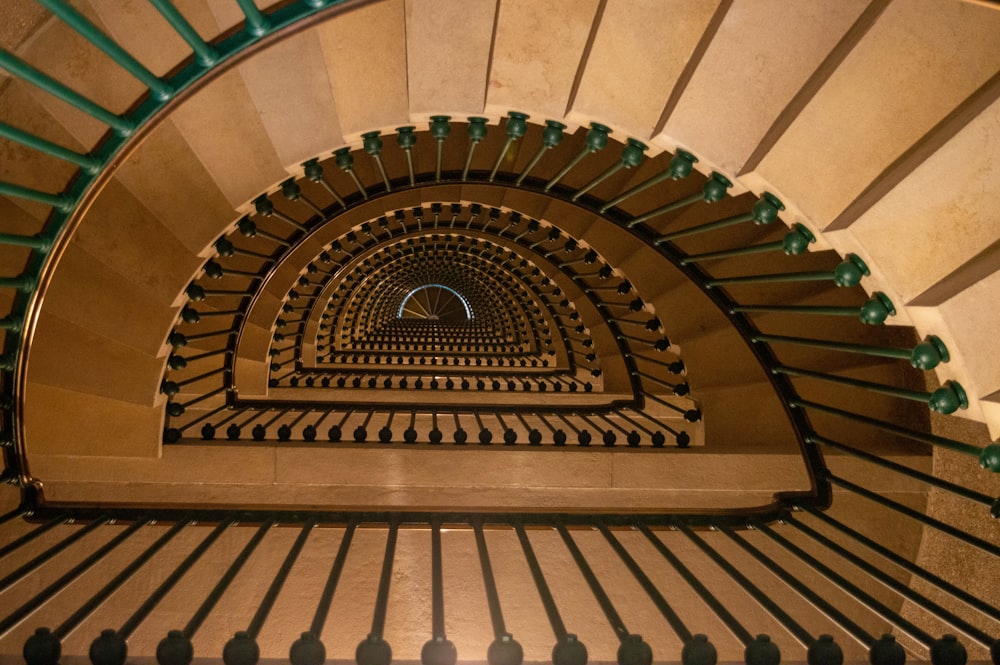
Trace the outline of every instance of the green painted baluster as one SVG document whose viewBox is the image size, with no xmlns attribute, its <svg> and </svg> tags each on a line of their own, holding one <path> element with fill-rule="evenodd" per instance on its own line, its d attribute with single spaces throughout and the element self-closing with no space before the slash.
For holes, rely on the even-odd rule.
<svg viewBox="0 0 1000 665">
<path fill-rule="evenodd" d="M 953 413 L 960 408 L 965 409 L 969 404 L 967 395 L 962 386 L 956 381 L 947 381 L 939 388 L 932 392 L 916 391 L 904 389 L 888 385 L 791 367 L 779 366 L 772 368 L 772 373 L 795 377 L 816 379 L 882 394 L 926 403 L 931 410 L 947 415 Z"/>
<path fill-rule="evenodd" d="M 751 221 L 758 225 L 764 225 L 769 224 L 776 220 L 779 212 L 785 207 L 781 201 L 766 191 L 754 205 L 751 212 L 662 235 L 655 240 L 655 244 L 659 245 L 678 238 L 716 230 Z"/>
<path fill-rule="evenodd" d="M 600 208 L 601 213 L 605 212 L 628 198 L 668 179 L 676 180 L 685 178 L 692 172 L 694 163 L 699 161 L 695 156 L 683 150 L 678 150 L 677 154 L 671 159 L 668 170 L 626 191 Z"/>
<path fill-rule="evenodd" d="M 336 201 L 340 206 L 346 208 L 346 204 L 342 198 L 324 178 L 324 170 L 318 159 L 312 159 L 303 164 L 305 177 L 311 181 L 322 185 L 326 190 Z"/>
<path fill-rule="evenodd" d="M 543 131 L 542 140 L 542 145 L 529 162 L 516 181 L 516 185 L 521 185 L 523 181 L 540 160 L 545 153 L 561 143 L 566 125 L 556 121 L 550 120 L 546 120 L 546 127 Z"/>
<path fill-rule="evenodd" d="M 644 161 L 645 157 L 644 152 L 648 150 L 648 146 L 630 137 L 624 147 L 620 161 L 610 167 L 574 194 L 571 200 L 575 201 L 596 186 L 622 169 L 630 169 L 638 166 Z"/>
<path fill-rule="evenodd" d="M 381 159 L 381 154 L 383 143 L 380 137 L 380 132 L 375 131 L 362 134 L 364 151 L 369 154 L 376 163 L 386 188 L 386 192 L 391 192 L 391 186 L 383 163 Z"/>
<path fill-rule="evenodd" d="M 96 174 L 100 169 L 100 161 L 90 155 L 86 155 L 73 151 L 7 124 L 0 122 L 0 137 L 14 141 L 33 149 L 74 164 L 80 167 L 88 174 Z"/>
<path fill-rule="evenodd" d="M 581 152 L 560 170 L 545 186 L 543 190 L 548 191 L 560 181 L 567 174 L 588 155 L 599 151 L 606 147 L 608 140 L 608 135 L 611 131 L 610 128 L 598 123 L 591 123 L 591 127 L 586 136 L 585 145 Z"/>
<path fill-rule="evenodd" d="M 410 185 L 415 187 L 415 177 L 413 163 L 412 151 L 417 139 L 412 125 L 396 128 L 397 134 L 397 142 L 400 147 L 405 152 L 407 161 Z"/>
<path fill-rule="evenodd" d="M 11 314 L 0 319 L 0 330 L 5 330 L 15 332 L 20 332 L 23 323 L 21 319 Z"/>
<path fill-rule="evenodd" d="M 54 96 L 81 111 L 88 114 L 111 127 L 119 136 L 128 136 L 135 130 L 134 124 L 129 120 L 111 112 L 38 70 L 5 50 L 0 50 L 0 66 L 13 75 L 18 77 Z"/>
<path fill-rule="evenodd" d="M 286 239 L 258 228 L 256 224 L 248 218 L 244 217 L 237 223 L 237 228 L 241 235 L 247 238 L 262 237 L 274 242 L 285 247 L 290 247 L 292 243 Z M 238 271 L 226 270 L 225 274 L 242 274 Z M 255 276 L 257 273 L 250 273 Z"/>
<path fill-rule="evenodd" d="M 513 144 L 518 140 L 523 137 L 526 132 L 526 121 L 530 116 L 525 114 L 512 111 L 508 113 L 508 119 L 506 127 L 507 138 L 503 148 L 499 154 L 488 178 L 489 182 L 493 182 L 501 164 Z"/>
<path fill-rule="evenodd" d="M 23 291 L 31 291 L 35 286 L 35 278 L 26 274 L 13 277 L 0 277 L 0 288 L 4 288 L 15 289 Z"/>
<path fill-rule="evenodd" d="M 51 239 L 44 235 L 40 234 L 32 236 L 28 236 L 0 233 L 0 244 L 25 247 L 40 251 L 48 251 L 52 244 Z"/>
<path fill-rule="evenodd" d="M 779 250 L 790 256 L 802 254 L 811 243 L 815 242 L 815 236 L 803 225 L 796 223 L 781 241 L 746 247 L 684 257 L 680 262 L 682 266 L 703 261 L 728 258 L 736 256 L 770 252 Z"/>
<path fill-rule="evenodd" d="M 45 7 L 88 41 L 107 55 L 117 64 L 130 73 L 147 87 L 155 98 L 161 101 L 169 100 L 175 92 L 172 86 L 160 79 L 120 46 L 64 0 L 37 0 Z"/>
<path fill-rule="evenodd" d="M 170 0 L 148 0 L 192 49 L 199 64 L 205 67 L 210 67 L 216 63 L 219 58 L 214 48 L 206 43 L 180 12 L 175 8 Z"/>
<path fill-rule="evenodd" d="M 650 219 L 687 206 L 699 201 L 703 201 L 707 203 L 714 203 L 723 199 L 732 184 L 724 175 L 713 172 L 705 184 L 701 193 L 695 194 L 665 205 L 634 218 L 626 224 L 627 228 L 632 228 Z"/>
<path fill-rule="evenodd" d="M 73 200 L 63 195 L 56 195 L 17 185 L 12 183 L 0 182 L 0 195 L 6 195 L 33 201 L 51 206 L 62 212 L 69 212 L 73 207 Z"/>
<path fill-rule="evenodd" d="M 708 288 L 734 284 L 774 283 L 789 282 L 818 281 L 832 279 L 835 285 L 843 287 L 856 286 L 863 277 L 870 275 L 870 271 L 861 258 L 854 254 L 848 254 L 845 260 L 839 264 L 833 271 L 820 271 L 793 273 L 784 273 L 744 276 L 706 280 Z"/>
<path fill-rule="evenodd" d="M 265 195 L 262 195 L 253 201 L 255 208 L 256 214 L 266 217 L 275 217 L 293 226 L 303 232 L 307 232 L 308 228 L 296 220 L 276 209 L 273 202 Z"/>
<path fill-rule="evenodd" d="M 334 152 L 335 159 L 337 166 L 347 173 L 353 180 L 364 200 L 368 200 L 368 195 L 365 189 L 357 175 L 354 169 L 354 158 L 349 147 L 343 147 Z"/>
<path fill-rule="evenodd" d="M 658 384 L 671 389 L 674 395 L 681 397 L 688 395 L 690 392 L 689 384 L 685 382 L 677 384 L 671 383 L 652 375 L 639 371 L 633 371 L 629 373 L 635 376 L 639 376 L 654 383 Z"/>
<path fill-rule="evenodd" d="M 450 122 L 450 116 L 439 116 L 431 116 L 430 128 L 430 132 L 436 143 L 436 157 L 435 182 L 440 182 L 441 178 L 443 143 L 450 133 L 451 129 Z"/>
<path fill-rule="evenodd" d="M 301 202 L 322 218 L 326 213 L 310 199 L 302 194 L 300 185 L 292 178 L 281 183 L 281 193 L 287 200 Z"/>
<path fill-rule="evenodd" d="M 861 322 L 871 325 L 881 325 L 889 316 L 897 314 L 894 306 L 890 299 L 883 292 L 877 292 L 861 307 L 808 306 L 762 305 L 735 305 L 730 308 L 731 313 L 744 313 L 767 312 L 858 317 Z"/>
<path fill-rule="evenodd" d="M 467 156 L 462 174 L 462 181 L 466 180 L 477 145 L 484 139 L 487 133 L 487 118 L 479 117 L 468 117 L 469 122 L 467 130 L 469 138 L 469 146 L 467 152 Z"/>
<path fill-rule="evenodd" d="M 246 19 L 246 31 L 256 37 L 260 37 L 267 33 L 270 28 L 270 23 L 267 18 L 256 6 L 253 0 L 236 0 Z"/>
<path fill-rule="evenodd" d="M 753 341 L 771 343 L 785 343 L 873 356 L 908 360 L 913 367 L 922 370 L 932 370 L 943 362 L 947 362 L 951 359 L 947 348 L 942 340 L 936 336 L 928 336 L 912 349 L 887 348 L 865 345 L 852 344 L 804 338 L 775 335 L 760 334 L 753 336 Z"/>
</svg>

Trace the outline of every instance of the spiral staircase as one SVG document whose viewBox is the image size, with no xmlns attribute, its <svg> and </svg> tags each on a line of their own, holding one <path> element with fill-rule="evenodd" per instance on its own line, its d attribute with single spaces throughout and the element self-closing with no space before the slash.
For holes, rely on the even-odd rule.
<svg viewBox="0 0 1000 665">
<path fill-rule="evenodd" d="M 1000 661 L 1000 481 L 1000 307 L 1000 177 L 1000 11 L 988 3 L 931 0 L 863 1 L 386 0 L 378 2 L 210 0 L 22 0 L 5 4 L 0 89 L 0 317 L 4 470 L 0 496 L 0 659 L 31 664 L 157 662 L 166 665 L 222 656 L 226 664 L 421 661 L 424 665 L 617 662 L 862 663 Z"/>
</svg>

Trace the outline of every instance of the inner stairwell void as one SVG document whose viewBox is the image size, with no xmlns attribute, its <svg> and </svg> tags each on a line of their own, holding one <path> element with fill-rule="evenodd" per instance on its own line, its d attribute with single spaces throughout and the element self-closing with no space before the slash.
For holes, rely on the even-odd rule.
<svg viewBox="0 0 1000 665">
<path fill-rule="evenodd" d="M 5 5 L 0 62 L 0 310 L 4 483 L 0 488 L 0 659 L 37 665 L 143 662 L 177 665 L 220 656 L 227 665 L 420 662 L 425 665 L 618 662 L 884 664 L 1000 662 L 1000 470 L 999 213 L 1000 11 L 989 3 L 932 0 L 861 1 L 385 0 L 375 2 L 211 0 L 19 0 Z"/>
</svg>

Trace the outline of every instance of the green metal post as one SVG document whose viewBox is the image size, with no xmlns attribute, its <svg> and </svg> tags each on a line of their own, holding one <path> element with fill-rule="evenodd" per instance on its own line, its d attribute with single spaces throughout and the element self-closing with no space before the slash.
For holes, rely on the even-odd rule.
<svg viewBox="0 0 1000 665">
<path fill-rule="evenodd" d="M 859 307 L 809 306 L 764 305 L 733 305 L 730 309 L 731 313 L 746 313 L 765 312 L 841 316 L 857 316 L 862 323 L 872 325 L 878 325 L 884 323 L 888 316 L 895 315 L 896 311 L 892 302 L 886 295 L 877 291 L 865 304 Z"/>
<path fill-rule="evenodd" d="M 680 260 L 681 264 L 686 265 L 703 261 L 723 259 L 738 256 L 777 251 L 782 251 L 788 255 L 797 255 L 803 253 L 811 243 L 815 242 L 815 237 L 810 231 L 800 224 L 796 223 L 783 240 L 746 247 L 688 256 Z"/>
<path fill-rule="evenodd" d="M 267 18 L 256 6 L 253 0 L 236 0 L 246 19 L 246 28 L 249 33 L 257 37 L 262 36 L 267 33 L 270 28 L 270 24 Z"/>
<path fill-rule="evenodd" d="M 206 43 L 186 19 L 174 6 L 170 0 L 148 0 L 168 22 L 171 26 L 188 44 L 192 49 L 198 62 L 205 67 L 210 67 L 218 61 L 219 57 L 215 49 Z"/>
<path fill-rule="evenodd" d="M 796 398 L 790 401 L 790 405 L 796 408 L 812 409 L 869 426 L 891 434 L 934 446 L 937 446 L 963 454 L 978 457 L 982 454 L 983 449 L 976 446 L 940 436 L 925 433 L 901 427 L 895 424 L 840 409 L 830 406 Z"/>
<path fill-rule="evenodd" d="M 822 436 L 812 434 L 805 437 L 808 442 L 833 448 L 873 464 L 967 499 L 981 504 L 991 508 L 996 498 L 968 488 L 919 471 L 868 452 Z"/>
<path fill-rule="evenodd" d="M 376 163 L 386 188 L 387 193 L 391 191 L 391 185 L 381 158 L 381 154 L 383 143 L 380 137 L 380 132 L 375 131 L 362 134 L 364 151 L 369 154 Z"/>
<path fill-rule="evenodd" d="M 785 343 L 810 347 L 855 353 L 879 357 L 909 360 L 913 367 L 923 370 L 932 370 L 942 362 L 947 362 L 950 358 L 946 346 L 937 336 L 928 336 L 919 344 L 912 349 L 889 348 L 866 345 L 850 344 L 816 339 L 762 334 L 753 336 L 753 341 L 771 343 Z"/>
<path fill-rule="evenodd" d="M 33 289 L 35 285 L 35 281 L 31 276 L 23 274 L 15 277 L 0 277 L 0 288 L 8 288 L 26 291 Z"/>
<path fill-rule="evenodd" d="M 6 330 L 14 332 L 19 332 L 22 326 L 22 320 L 11 314 L 0 319 L 0 330 Z"/>
<path fill-rule="evenodd" d="M 629 138 L 622 154 L 620 161 L 610 167 L 579 190 L 573 195 L 571 200 L 575 201 L 596 186 L 622 169 L 630 169 L 640 165 L 645 158 L 644 153 L 649 147 L 635 139 Z"/>
<path fill-rule="evenodd" d="M 626 199 L 668 179 L 681 179 L 686 177 L 692 172 L 693 164 L 699 161 L 695 156 L 683 150 L 678 150 L 677 154 L 671 159 L 668 170 L 628 190 L 601 207 L 599 211 L 603 213 L 620 203 Z"/>
<path fill-rule="evenodd" d="M 797 368 L 778 366 L 771 369 L 773 373 L 796 377 L 817 379 L 910 400 L 924 402 L 933 410 L 946 415 L 953 413 L 960 408 L 965 409 L 969 404 L 967 395 L 961 385 L 955 381 L 948 381 L 940 388 L 932 392 L 914 391 L 883 384 L 844 377 Z"/>
<path fill-rule="evenodd" d="M 524 180 L 541 159 L 544 154 L 561 143 L 566 125 L 562 123 L 552 120 L 546 120 L 546 125 L 542 135 L 542 145 L 526 166 L 516 181 L 516 185 L 521 185 Z"/>
<path fill-rule="evenodd" d="M 718 202 L 724 198 L 728 189 L 732 184 L 726 177 L 714 171 L 705 184 L 701 193 L 688 196 L 635 217 L 626 224 L 627 228 L 632 228 L 650 219 L 687 206 L 699 201 L 710 203 Z"/>
<path fill-rule="evenodd" d="M 443 143 L 450 133 L 451 129 L 450 124 L 450 116 L 432 116 L 430 120 L 430 133 L 436 142 L 436 155 L 435 182 L 440 182 L 442 165 Z"/>
<path fill-rule="evenodd" d="M 0 50 L 0 66 L 12 74 L 39 88 L 113 128 L 121 136 L 129 136 L 136 128 L 130 120 L 111 112 L 43 73 L 5 50 Z"/>
<path fill-rule="evenodd" d="M 781 283 L 813 281 L 832 279 L 835 285 L 842 287 L 856 286 L 864 276 L 871 275 L 867 265 L 856 254 L 848 254 L 845 260 L 832 271 L 819 271 L 792 273 L 782 273 L 744 276 L 706 280 L 705 284 L 709 287 L 715 287 L 736 284 Z"/>
<path fill-rule="evenodd" d="M 44 6 L 88 41 L 107 55 L 116 63 L 148 87 L 150 91 L 159 101 L 169 100 L 175 92 L 172 86 L 155 75 L 112 39 L 105 34 L 67 2 L 63 0 L 38 0 L 39 4 Z"/>
<path fill-rule="evenodd" d="M 591 127 L 586 136 L 585 144 L 581 152 L 568 163 L 545 185 L 544 190 L 548 191 L 554 186 L 567 174 L 589 154 L 597 152 L 606 147 L 611 129 L 598 123 L 591 123 Z"/>
<path fill-rule="evenodd" d="M 411 126 L 404 126 L 396 129 L 397 133 L 397 142 L 400 147 L 405 153 L 407 161 L 410 185 L 415 186 L 415 174 L 414 172 L 412 150 L 416 142 L 416 136 L 414 132 L 415 127 Z"/>
<path fill-rule="evenodd" d="M 32 236 L 26 236 L 11 234 L 0 233 L 0 244 L 25 247 L 40 251 L 47 251 L 51 246 L 51 240 L 47 237 L 40 234 Z"/>
<path fill-rule="evenodd" d="M 749 221 L 753 221 L 760 226 L 772 223 L 777 218 L 778 212 L 784 209 L 784 204 L 778 199 L 766 191 L 761 198 L 755 203 L 751 212 L 662 235 L 655 240 L 655 244 L 659 245 L 677 238 L 688 236 L 720 229 Z"/>
<path fill-rule="evenodd" d="M 487 118 L 481 117 L 468 117 L 469 124 L 467 130 L 469 138 L 469 144 L 466 159 L 461 178 L 463 181 L 467 179 L 476 147 L 485 137 L 487 133 Z"/>
<path fill-rule="evenodd" d="M 527 130 L 526 121 L 529 117 L 525 114 L 512 111 L 508 113 L 508 119 L 506 127 L 507 138 L 503 147 L 498 155 L 488 179 L 492 183 L 503 160 L 506 156 L 513 143 L 523 137 Z"/>
<path fill-rule="evenodd" d="M 7 124 L 0 122 L 0 137 L 8 139 L 62 160 L 72 163 L 80 167 L 87 173 L 92 175 L 97 173 L 100 169 L 100 161 L 93 157 L 73 151 Z"/>
<path fill-rule="evenodd" d="M 51 206 L 62 212 L 69 212 L 73 207 L 73 200 L 63 195 L 56 195 L 17 185 L 12 183 L 0 182 L 0 194 L 33 201 Z"/>
</svg>

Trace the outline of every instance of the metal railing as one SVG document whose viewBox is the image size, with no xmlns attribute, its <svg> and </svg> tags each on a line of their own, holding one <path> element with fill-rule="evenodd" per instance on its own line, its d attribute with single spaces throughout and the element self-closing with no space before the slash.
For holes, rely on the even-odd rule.
<svg viewBox="0 0 1000 665">
<path fill-rule="evenodd" d="M 299 1 L 263 13 L 250 0 L 238 2 L 246 19 L 242 29 L 205 43 L 168 0 L 152 3 L 189 45 L 193 55 L 169 76 L 157 78 L 67 3 L 44 0 L 43 4 L 146 86 L 147 92 L 127 114 L 114 114 L 10 53 L 0 53 L 1 68 L 103 122 L 109 128 L 93 151 L 77 153 L 15 127 L 0 125 L 0 137 L 67 162 L 79 169 L 60 193 L 0 182 L 0 193 L 52 206 L 52 215 L 38 235 L 0 234 L 0 243 L 32 250 L 21 273 L 0 278 L 0 288 L 16 291 L 13 308 L 0 321 L 7 334 L 2 358 L 4 480 L 24 484 L 22 506 L 1 518 L 14 525 L 21 516 L 40 521 L 0 548 L 0 562 L 27 555 L 13 570 L 4 569 L 0 590 L 22 588 L 44 566 L 64 564 L 63 573 L 0 616 L 0 635 L 10 633 L 90 572 L 107 582 L 82 602 L 65 608 L 54 630 L 30 636 L 29 665 L 58 662 L 58 646 L 188 528 L 209 531 L 113 631 L 100 635 L 91 654 L 96 665 L 117 665 L 125 660 L 125 643 L 202 558 L 236 530 L 235 521 L 257 526 L 236 557 L 227 560 L 180 634 L 169 634 L 159 658 L 164 664 L 188 660 L 190 641 L 233 584 L 253 585 L 238 574 L 278 521 L 303 525 L 251 617 L 223 654 L 227 665 L 249 665 L 257 660 L 255 641 L 314 534 L 337 532 L 337 556 L 321 558 L 330 569 L 322 594 L 301 617 L 310 634 L 292 646 L 292 662 L 316 665 L 319 642 L 359 526 L 387 536 L 370 634 L 343 638 L 357 641 L 359 665 L 386 665 L 393 636 L 386 629 L 397 541 L 403 527 L 431 535 L 431 641 L 422 656 L 428 665 L 454 661 L 445 629 L 442 539 L 444 526 L 474 536 L 494 640 L 487 657 L 494 665 L 520 662 L 521 652 L 507 631 L 521 632 L 512 613 L 503 614 L 484 527 L 517 539 L 557 647 L 552 655 L 557 664 L 587 662 L 583 644 L 569 630 L 534 549 L 545 531 L 564 547 L 558 570 L 576 570 L 621 646 L 619 663 L 649 663 L 648 644 L 634 638 L 625 622 L 646 615 L 630 613 L 610 590 L 608 561 L 615 557 L 587 555 L 577 542 L 585 531 L 602 536 L 681 645 L 684 663 L 713 663 L 712 646 L 694 633 L 692 616 L 703 616 L 673 601 L 677 589 L 653 578 L 665 566 L 726 630 L 751 663 L 777 663 L 776 642 L 797 654 L 807 646 L 818 662 L 838 663 L 837 649 L 803 618 L 817 611 L 837 641 L 870 647 L 872 663 L 900 663 L 902 645 L 875 635 L 889 628 L 906 637 L 906 649 L 936 662 L 964 663 L 964 648 L 952 638 L 934 639 L 937 621 L 997 661 L 998 610 L 973 592 L 948 580 L 948 572 L 897 554 L 883 534 L 866 533 L 867 517 L 913 523 L 940 534 L 962 555 L 993 561 L 1000 552 L 990 538 L 919 511 L 864 481 L 871 473 L 827 468 L 820 449 L 834 449 L 888 475 L 1000 517 L 1000 499 L 890 459 L 864 446 L 886 433 L 922 455 L 930 445 L 1000 469 L 1000 451 L 933 434 L 925 419 L 904 425 L 867 414 L 864 401 L 876 395 L 952 414 L 966 404 L 963 388 L 954 381 L 929 391 L 910 373 L 901 386 L 830 371 L 822 352 L 880 358 L 925 371 L 949 360 L 947 350 L 936 336 L 903 348 L 885 343 L 876 331 L 894 312 L 893 304 L 880 293 L 868 297 L 856 285 L 868 273 L 859 257 L 809 257 L 809 231 L 770 228 L 783 206 L 777 197 L 764 193 L 747 210 L 691 225 L 678 224 L 679 213 L 725 200 L 730 180 L 711 173 L 694 193 L 665 187 L 690 176 L 697 156 L 682 151 L 646 162 L 645 146 L 634 138 L 617 144 L 594 122 L 580 137 L 566 137 L 561 122 L 547 119 L 544 129 L 528 125 L 524 113 L 510 112 L 501 149 L 486 155 L 487 120 L 470 117 L 461 164 L 446 164 L 444 145 L 452 135 L 451 119 L 435 115 L 425 134 L 412 127 L 400 128 L 396 143 L 405 152 L 407 171 L 396 173 L 382 160 L 383 139 L 368 133 L 361 148 L 342 147 L 327 159 L 303 163 L 303 177 L 282 182 L 279 192 L 255 200 L 255 215 L 235 231 L 264 248 L 240 249 L 233 236 L 217 239 L 217 254 L 203 272 L 211 279 L 218 266 L 222 273 L 249 279 L 248 289 L 211 289 L 197 282 L 187 291 L 193 302 L 218 298 L 226 304 L 212 312 L 189 304 L 180 314 L 179 328 L 213 317 L 232 317 L 207 330 L 169 336 L 178 350 L 186 344 L 207 343 L 193 355 L 172 354 L 166 394 L 207 382 L 213 385 L 182 401 L 171 400 L 166 411 L 175 420 L 204 401 L 221 406 L 183 424 L 237 438 L 274 403 L 226 401 L 240 323 L 256 287 L 280 258 L 322 222 L 359 203 L 428 184 L 461 181 L 517 187 L 579 206 L 641 240 L 705 291 L 757 356 L 786 409 L 814 478 L 811 496 L 789 495 L 758 513 L 676 515 L 256 513 L 250 511 L 58 507 L 39 502 L 29 484 L 17 422 L 26 340 L 30 337 L 40 291 L 58 257 L 58 246 L 78 221 L 77 210 L 106 176 L 105 167 L 132 147 L 150 124 L 211 75 L 266 44 L 268 40 L 330 15 L 338 2 Z M 679 356 L 665 361 L 645 354 L 670 349 L 659 325 L 641 319 L 617 284 L 607 284 L 614 267 L 567 235 L 483 202 L 478 213 L 460 206 L 445 225 L 457 238 L 503 238 L 548 260 L 562 251 L 558 267 L 602 313 L 629 368 L 633 397 L 682 415 L 688 422 L 702 417 L 696 403 L 682 398 L 685 384 L 668 376 L 684 373 Z M 417 412 L 333 404 L 316 411 L 292 403 L 257 424 L 267 437 L 268 426 L 289 440 L 294 428 L 304 441 L 315 440 L 323 424 L 342 430 L 354 412 L 395 442 L 394 417 L 412 424 Z M 586 334 L 539 277 L 509 269 L 535 291 L 522 307 L 544 302 L 568 350 L 567 368 L 587 366 Z M 427 211 L 387 207 L 386 216 L 370 220 L 372 243 L 405 239 L 454 210 L 451 200 Z M 529 443 L 542 428 L 529 428 L 525 417 L 538 417 L 549 428 L 553 445 L 567 442 L 566 432 L 539 408 L 489 411 L 503 432 L 527 433 Z M 644 428 L 626 411 L 573 413 L 595 430 L 628 435 L 641 428 L 656 447 L 653 424 Z M 795 272 L 727 272 L 724 262 L 782 255 L 802 257 L 809 269 Z M 839 316 L 845 339 L 821 339 L 795 333 L 796 317 Z M 442 441 L 439 413 L 455 417 L 456 433 L 474 418 L 481 442 L 489 428 L 479 410 L 436 409 L 428 443 Z M 271 374 L 277 388 L 283 381 L 348 383 L 360 375 L 343 367 L 322 373 Z M 160 534 L 119 569 L 100 563 L 143 530 Z M 370 249 L 361 226 L 327 249 L 339 262 Z M 608 191 L 620 172 L 657 162 L 649 178 L 625 191 Z M 534 156 L 517 173 L 503 169 L 504 158 L 516 143 L 530 141 Z M 391 312 L 391 298 L 364 313 L 352 312 L 354 330 L 377 330 L 379 312 Z M 823 512 L 830 495 L 848 496 L 866 506 L 866 515 Z M 803 294 L 822 299 L 825 289 L 854 289 L 856 303 L 801 304 Z M 493 374 L 538 391 L 544 371 Z M 276 346 L 276 358 L 300 356 L 302 329 Z M 775 642 L 754 637 L 763 613 L 784 632 Z M 412 153 L 433 143 L 434 171 L 419 172 Z M 901 570 L 931 585 L 946 601 L 900 581 Z M 816 365 L 786 364 L 792 349 L 815 353 Z M 378 169 L 370 182 L 354 166 L 363 151 Z M 257 269 L 226 268 L 222 260 L 237 256 L 259 262 Z M 639 542 L 659 555 L 655 569 L 640 562 Z M 582 442 L 588 427 L 561 418 Z M 709 562 L 714 579 L 703 581 L 695 570 Z M 763 326 L 772 314 L 786 326 L 777 332 Z M 924 613 L 918 620 L 900 608 L 914 602 Z M 67 560 L 71 547 L 86 544 L 81 559 Z M 219 359 L 219 368 L 195 367 L 195 360 Z M 752 601 L 749 606 L 731 600 L 737 588 Z M 817 591 L 817 575 L 838 594 Z M 597 164 L 596 176 L 581 176 L 578 169 Z M 330 198 L 303 193 L 309 182 Z M 607 157 L 608 145 L 620 145 L 620 156 Z M 890 602 L 868 587 L 887 587 Z M 565 379 L 564 394 L 583 384 Z M 839 440 L 845 427 L 858 441 Z"/>
</svg>

